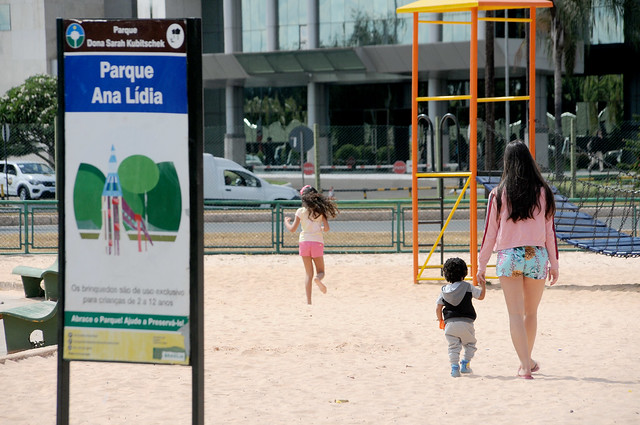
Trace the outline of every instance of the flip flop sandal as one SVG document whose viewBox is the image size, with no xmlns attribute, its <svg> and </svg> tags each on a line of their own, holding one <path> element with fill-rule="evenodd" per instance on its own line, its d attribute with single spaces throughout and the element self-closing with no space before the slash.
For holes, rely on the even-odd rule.
<svg viewBox="0 0 640 425">
<path fill-rule="evenodd" d="M 517 373 L 517 377 L 523 379 L 531 380 L 534 379 L 532 375 L 530 374 L 520 374 L 520 372 L 522 368 L 520 366 Z"/>
</svg>

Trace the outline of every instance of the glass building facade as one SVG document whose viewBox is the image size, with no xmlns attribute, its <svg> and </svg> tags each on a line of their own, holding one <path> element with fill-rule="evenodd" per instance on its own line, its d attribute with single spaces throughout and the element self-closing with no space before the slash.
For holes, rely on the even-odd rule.
<svg viewBox="0 0 640 425">
<path fill-rule="evenodd" d="M 244 52 L 261 52 L 266 51 L 266 2 L 263 0 L 242 0 L 242 43 Z"/>
<path fill-rule="evenodd" d="M 319 0 L 319 47 L 323 48 L 394 44 L 412 44 L 412 16 L 408 14 L 397 15 L 396 9 L 414 0 Z M 308 0 L 277 0 L 278 18 L 278 50 L 303 50 L 307 48 L 308 36 Z M 243 44 L 243 52 L 262 52 L 266 50 L 265 0 L 242 0 Z M 604 0 L 598 0 L 594 9 L 594 17 L 591 38 L 592 44 L 623 43 L 623 20 L 621 15 L 604 6 Z M 442 42 L 470 41 L 470 25 L 443 25 L 442 30 Z M 470 22 L 469 12 L 447 13 L 444 19 L 448 21 Z M 430 43 L 428 32 L 422 31 L 420 43 Z M 504 16 L 502 11 L 497 11 L 498 15 Z M 431 19 L 428 15 L 420 19 Z M 522 12 L 517 10 L 511 14 Z"/>
<path fill-rule="evenodd" d="M 278 9 L 279 29 L 278 33 L 279 39 L 279 50 L 303 50 L 307 48 L 308 36 L 307 30 L 308 14 L 308 1 L 283 0 L 278 1 Z"/>
<path fill-rule="evenodd" d="M 603 6 L 604 0 L 597 0 L 594 2 L 596 5 L 593 10 L 594 17 L 591 38 L 591 44 L 603 44 L 624 43 L 624 20 L 622 15 L 616 11 L 612 11 L 611 8 Z"/>
<path fill-rule="evenodd" d="M 412 17 L 408 15 L 397 15 L 396 9 L 414 0 L 319 0 L 319 48 L 393 44 L 412 44 Z M 309 14 L 307 1 L 293 0 L 279 0 L 277 4 L 278 18 L 278 50 L 303 50 L 308 48 L 308 26 Z M 244 52 L 262 52 L 266 50 L 266 0 L 242 0 L 242 32 Z M 443 35 L 443 41 L 460 41 L 469 39 L 469 29 L 462 25 L 446 31 Z M 469 20 L 469 14 L 450 14 L 446 19 L 457 20 Z M 428 34 L 422 33 L 420 42 L 428 42 Z"/>
</svg>

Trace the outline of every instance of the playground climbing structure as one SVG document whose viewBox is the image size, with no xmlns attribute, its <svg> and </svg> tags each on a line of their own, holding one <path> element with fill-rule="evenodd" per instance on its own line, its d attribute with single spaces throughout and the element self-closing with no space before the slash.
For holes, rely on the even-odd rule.
<svg viewBox="0 0 640 425">
<path fill-rule="evenodd" d="M 418 119 L 419 113 L 418 104 L 422 102 L 464 100 L 469 102 L 469 140 L 470 246 L 470 272 L 475 284 L 477 267 L 477 162 L 477 134 L 478 102 L 529 101 L 529 148 L 535 158 L 535 83 L 536 9 L 553 7 L 552 1 L 532 0 L 513 1 L 509 0 L 419 0 L 397 9 L 397 13 L 413 13 L 412 70 L 412 138 L 411 142 L 412 176 L 412 211 L 413 267 L 414 284 L 424 280 L 434 280 L 428 277 L 422 277 L 422 271 L 427 267 L 419 267 L 418 186 L 418 179 L 433 177 L 427 173 L 418 173 Z M 528 9 L 530 17 L 516 21 L 529 24 L 530 45 L 529 54 L 530 68 L 528 96 L 510 96 L 486 98 L 478 98 L 478 20 L 490 20 L 510 22 L 517 20 L 511 18 L 489 18 L 479 17 L 479 12 L 506 9 Z M 445 21 L 434 21 L 421 19 L 420 14 L 443 14 L 452 12 L 470 12 L 470 22 L 456 23 L 470 25 L 470 51 L 469 84 L 470 91 L 469 95 L 418 97 L 419 59 L 419 28 L 428 25 L 440 25 L 452 23 Z"/>
</svg>

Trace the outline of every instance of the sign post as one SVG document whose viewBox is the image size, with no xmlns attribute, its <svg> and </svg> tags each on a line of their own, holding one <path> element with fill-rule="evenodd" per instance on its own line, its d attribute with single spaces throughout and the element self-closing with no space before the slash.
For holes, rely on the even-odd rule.
<svg viewBox="0 0 640 425">
<path fill-rule="evenodd" d="M 303 125 L 299 125 L 290 131 L 289 136 L 289 144 L 293 150 L 299 150 L 300 156 L 300 164 L 302 180 L 302 185 L 305 186 L 304 153 L 312 148 L 314 143 L 314 135 L 312 130 L 308 127 Z"/>
<path fill-rule="evenodd" d="M 2 127 L 2 133 L 4 153 L 5 167 L 4 165 L 5 175 L 5 184 L 4 188 L 2 192 L 2 197 L 7 199 L 9 198 L 8 187 L 8 172 L 7 157 L 6 144 L 10 137 L 10 128 L 9 124 L 4 124 Z"/>
<path fill-rule="evenodd" d="M 60 219 L 59 246 L 60 282 L 58 352 L 58 425 L 67 425 L 69 418 L 69 361 L 95 361 L 190 365 L 193 370 L 193 424 L 204 424 L 202 324 L 203 267 L 202 214 L 202 88 L 200 19 L 137 20 L 98 20 L 58 19 L 59 103 L 59 142 Z"/>
</svg>

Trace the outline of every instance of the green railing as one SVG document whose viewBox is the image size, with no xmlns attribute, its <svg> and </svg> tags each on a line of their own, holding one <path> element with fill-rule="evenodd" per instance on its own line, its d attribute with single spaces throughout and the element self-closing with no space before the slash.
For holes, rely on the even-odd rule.
<svg viewBox="0 0 640 425">
<path fill-rule="evenodd" d="M 0 204 L 0 253 L 5 254 L 26 253 L 56 253 L 58 245 L 58 216 L 57 201 L 53 200 L 29 201 L 10 201 L 2 200 Z"/>
<path fill-rule="evenodd" d="M 206 201 L 204 208 L 204 254 L 296 254 L 298 246 L 298 233 L 290 233 L 283 225 L 285 215 L 293 217 L 301 201 L 245 202 Z M 331 231 L 325 234 L 325 253 L 395 253 L 412 251 L 412 210 L 410 200 L 358 200 L 360 201 L 338 201 L 339 215 L 330 221 Z M 58 222 L 57 201 L 0 201 L 0 254 L 18 254 L 57 253 L 58 241 Z M 420 224 L 418 239 L 422 252 L 430 250 L 442 227 L 438 222 L 442 215 L 446 218 L 455 200 L 445 199 L 442 212 L 440 201 L 425 201 L 420 203 L 420 221 L 432 224 Z M 440 247 L 436 251 L 459 252 L 469 252 L 469 202 L 466 198 L 461 202 L 443 236 L 444 248 Z M 634 205 L 632 215 L 625 225 L 630 234 L 638 236 L 638 206 Z M 486 200 L 480 199 L 478 203 L 478 242 L 481 243 Z M 562 250 L 574 250 L 572 246 L 560 244 Z"/>
<path fill-rule="evenodd" d="M 204 254 L 247 253 L 255 254 L 276 253 L 297 253 L 298 234 L 287 231 L 283 223 L 285 215 L 292 217 L 300 206 L 300 201 L 244 202 L 206 201 L 204 209 Z M 329 253 L 384 253 L 411 252 L 412 247 L 411 222 L 411 204 L 409 200 L 338 201 L 339 215 L 330 221 L 331 231 L 325 234 L 325 251 Z M 57 201 L 0 201 L 0 254 L 33 253 L 56 253 L 58 242 L 58 226 Z M 460 213 L 466 218 L 456 222 L 459 228 L 452 227 L 455 237 L 447 238 L 446 249 L 468 249 L 468 204 Z M 421 228 L 419 237 L 422 244 L 432 243 L 439 231 L 438 225 Z M 426 203 L 421 208 L 421 215 L 439 217 L 440 204 Z"/>
<path fill-rule="evenodd" d="M 283 225 L 285 216 L 293 217 L 301 202 L 283 201 L 275 201 L 267 204 L 219 202 L 205 204 L 204 230 L 205 236 L 204 249 L 206 254 L 229 253 L 297 253 L 298 245 L 298 233 L 290 233 Z M 336 218 L 330 220 L 331 231 L 325 234 L 325 252 L 342 253 L 392 253 L 411 250 L 411 244 L 405 244 L 401 236 L 404 220 L 411 220 L 411 210 L 404 211 L 410 201 L 340 201 L 338 205 L 340 212 Z"/>
</svg>

